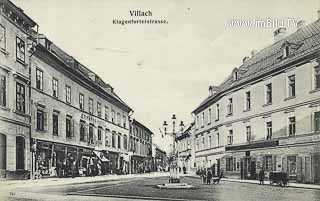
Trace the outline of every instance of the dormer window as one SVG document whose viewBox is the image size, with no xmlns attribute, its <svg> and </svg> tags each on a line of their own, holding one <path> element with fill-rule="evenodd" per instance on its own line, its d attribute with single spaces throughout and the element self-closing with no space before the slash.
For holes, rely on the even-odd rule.
<svg viewBox="0 0 320 201">
<path fill-rule="evenodd" d="M 283 58 L 285 58 L 289 56 L 290 54 L 290 47 L 288 44 L 284 46 L 283 51 Z"/>
<path fill-rule="evenodd" d="M 239 73 L 237 68 L 236 67 L 233 71 L 233 81 L 234 81 L 238 80 L 239 76 Z"/>
</svg>

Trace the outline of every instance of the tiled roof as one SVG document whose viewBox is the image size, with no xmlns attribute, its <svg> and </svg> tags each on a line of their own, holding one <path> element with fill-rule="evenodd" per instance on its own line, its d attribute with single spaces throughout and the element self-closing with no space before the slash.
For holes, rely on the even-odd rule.
<svg viewBox="0 0 320 201">
<path fill-rule="evenodd" d="M 219 91 L 213 95 L 206 98 L 192 113 L 196 113 L 201 110 L 211 101 L 217 98 L 222 94 L 227 91 L 235 87 L 239 86 L 243 84 L 267 73 L 275 70 L 279 69 L 287 64 L 319 51 L 320 47 L 320 19 L 299 29 L 293 33 L 279 41 L 274 43 L 258 52 L 252 57 L 240 66 L 239 69 L 245 69 L 239 75 L 239 79 L 234 82 L 232 75 L 229 75 L 226 80 L 222 82 L 219 87 Z M 292 45 L 292 54 L 285 58 L 282 58 L 282 46 L 286 43 Z"/>
</svg>

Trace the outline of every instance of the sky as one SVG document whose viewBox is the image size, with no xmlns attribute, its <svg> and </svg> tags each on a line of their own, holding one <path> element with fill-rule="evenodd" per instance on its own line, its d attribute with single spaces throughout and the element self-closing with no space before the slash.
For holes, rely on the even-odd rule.
<svg viewBox="0 0 320 201">
<path fill-rule="evenodd" d="M 153 141 L 167 151 L 172 140 L 169 136 L 162 138 L 159 130 L 165 120 L 171 125 L 171 114 L 176 114 L 178 121 L 184 121 L 186 125 L 190 124 L 193 120 L 191 113 L 209 94 L 208 89 L 210 85 L 219 85 L 231 72 L 233 68 L 240 66 L 244 57 L 250 55 L 252 50 L 260 50 L 274 42 L 273 33 L 279 26 L 254 27 L 249 25 L 240 27 L 230 26 L 231 21 L 247 21 L 252 22 L 256 19 L 265 21 L 270 20 L 305 20 L 307 24 L 317 19 L 317 11 L 320 6 L 320 0 L 271 0 L 267 1 L 251 0 L 244 0 L 240 1 L 230 0 L 127 0 L 11 0 L 20 7 L 35 21 L 39 24 L 39 32 L 44 34 L 57 45 L 100 76 L 107 83 L 114 87 L 115 92 L 134 110 L 134 118 L 143 123 L 154 132 Z M 121 20 L 142 19 L 152 19 L 167 20 L 168 24 L 149 24 L 121 25 L 111 23 L 115 19 Z M 152 11 L 152 17 L 130 17 L 130 10 Z M 287 28 L 288 34 L 296 30 L 294 23 L 290 23 Z"/>
</svg>

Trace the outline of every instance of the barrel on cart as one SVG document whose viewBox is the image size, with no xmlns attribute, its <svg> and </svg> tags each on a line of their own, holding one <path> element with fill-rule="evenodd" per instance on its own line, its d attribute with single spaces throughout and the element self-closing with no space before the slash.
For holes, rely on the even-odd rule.
<svg viewBox="0 0 320 201">
<path fill-rule="evenodd" d="M 269 177 L 270 185 L 276 184 L 280 186 L 287 186 L 289 181 L 288 177 L 288 173 L 287 172 L 275 171 L 274 171 L 269 173 Z"/>
</svg>

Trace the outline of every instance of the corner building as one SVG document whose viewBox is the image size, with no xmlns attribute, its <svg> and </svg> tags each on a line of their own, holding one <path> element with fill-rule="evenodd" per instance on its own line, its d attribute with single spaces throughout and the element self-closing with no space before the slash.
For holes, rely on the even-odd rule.
<svg viewBox="0 0 320 201">
<path fill-rule="evenodd" d="M 30 121 L 31 117 L 30 110 L 30 79 L 29 75 L 30 69 L 29 57 L 32 50 L 32 46 L 35 42 L 34 36 L 38 25 L 18 7 L 8 0 L 2 0 L 0 3 L 0 177 L 19 179 L 25 179 L 30 177 L 31 161 L 29 156 L 30 142 Z"/>
<path fill-rule="evenodd" d="M 231 75 L 219 86 L 213 86 L 209 88 L 210 96 L 201 103 L 193 112 L 196 119 L 195 144 L 195 155 L 198 168 L 214 167 L 217 172 L 223 171 L 225 176 L 246 179 L 256 179 L 259 171 L 263 168 L 267 175 L 272 171 L 286 171 L 292 181 L 307 183 L 320 183 L 320 56 L 320 19 L 307 25 L 300 21 L 295 32 L 287 36 L 285 28 L 280 28 L 274 32 L 275 42 L 271 45 L 258 52 L 253 51 L 251 57 L 245 57 L 241 66 L 233 70 Z"/>
<path fill-rule="evenodd" d="M 103 81 L 100 77 L 58 47 L 43 35 L 39 35 L 39 42 L 37 49 L 31 61 L 32 113 L 32 145 L 34 148 L 32 154 L 34 165 L 34 172 L 40 172 L 42 176 L 68 176 L 67 172 L 61 168 L 67 165 L 66 160 L 71 156 L 76 162 L 76 167 L 79 173 L 88 175 L 89 168 L 92 157 L 95 166 L 99 166 L 99 170 L 95 175 L 113 173 L 128 173 L 129 161 L 128 162 L 129 128 L 128 116 L 132 109 L 118 97 L 111 86 Z"/>
</svg>

